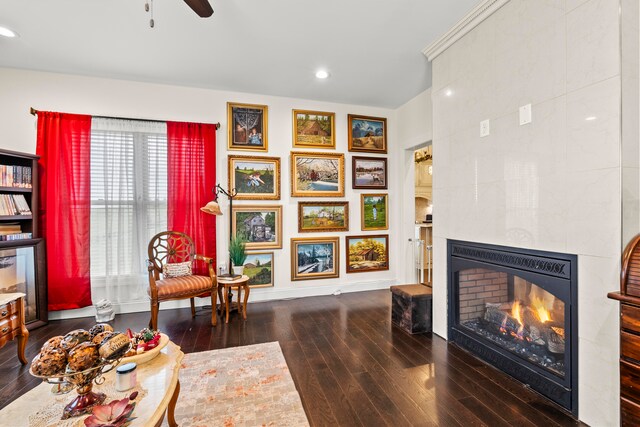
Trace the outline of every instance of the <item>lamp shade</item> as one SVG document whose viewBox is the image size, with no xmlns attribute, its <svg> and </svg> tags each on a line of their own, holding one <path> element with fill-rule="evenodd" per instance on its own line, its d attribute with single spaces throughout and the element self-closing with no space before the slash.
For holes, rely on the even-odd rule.
<svg viewBox="0 0 640 427">
<path fill-rule="evenodd" d="M 209 201 L 204 207 L 200 208 L 201 211 L 212 215 L 223 215 L 219 205 L 217 201 Z"/>
</svg>

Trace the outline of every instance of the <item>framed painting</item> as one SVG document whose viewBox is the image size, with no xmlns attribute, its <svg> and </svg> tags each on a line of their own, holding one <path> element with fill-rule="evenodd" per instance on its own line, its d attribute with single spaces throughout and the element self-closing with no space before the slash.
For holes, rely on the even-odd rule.
<svg viewBox="0 0 640 427">
<path fill-rule="evenodd" d="M 303 110 L 293 110 L 293 146 L 305 148 L 307 147 L 312 148 L 335 149 L 335 113 Z"/>
<path fill-rule="evenodd" d="M 236 200 L 280 200 L 280 158 L 274 157 L 248 156 L 240 156 L 228 155 L 228 163 L 229 187 L 237 191 Z"/>
<path fill-rule="evenodd" d="M 339 277 L 339 237 L 318 238 L 315 237 L 311 238 L 291 238 L 291 281 L 335 278 Z"/>
<path fill-rule="evenodd" d="M 345 192 L 344 189 L 344 154 L 315 153 L 309 152 L 291 152 L 291 195 L 295 197 L 343 197 Z"/>
<path fill-rule="evenodd" d="M 353 151 L 377 153 L 387 153 L 387 139 L 386 118 L 380 118 L 348 114 L 348 150 Z"/>
<path fill-rule="evenodd" d="M 352 189 L 387 189 L 387 158 L 365 157 L 360 157 L 354 156 L 352 159 Z"/>
<path fill-rule="evenodd" d="M 362 236 L 348 236 L 345 238 L 346 242 L 347 258 L 347 273 L 368 272 L 384 270 L 389 270 L 389 262 L 388 235 L 364 235 Z"/>
<path fill-rule="evenodd" d="M 229 150 L 241 150 L 268 151 L 268 107 L 264 105 L 246 104 L 232 103 L 227 103 L 228 147 Z"/>
<path fill-rule="evenodd" d="M 246 241 L 246 250 L 272 249 L 282 249 L 282 205 L 243 205 L 233 207 L 232 218 L 232 235 L 242 238 Z"/>
<path fill-rule="evenodd" d="M 298 202 L 298 232 L 324 232 L 349 231 L 349 202 Z"/>
<path fill-rule="evenodd" d="M 363 231 L 378 230 L 388 230 L 388 194 L 361 194 L 361 228 Z"/>
<path fill-rule="evenodd" d="M 244 264 L 244 274 L 249 277 L 249 286 L 253 288 L 270 287 L 274 287 L 274 268 L 273 264 L 274 258 L 274 252 L 247 252 L 247 257 Z"/>
</svg>

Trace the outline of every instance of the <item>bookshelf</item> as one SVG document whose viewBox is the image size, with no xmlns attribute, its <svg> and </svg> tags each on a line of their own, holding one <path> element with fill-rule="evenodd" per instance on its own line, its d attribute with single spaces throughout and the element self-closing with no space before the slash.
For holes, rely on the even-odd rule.
<svg viewBox="0 0 640 427">
<path fill-rule="evenodd" d="M 29 330 L 47 323 L 47 305 L 46 264 L 44 242 L 39 234 L 38 225 L 39 214 L 38 203 L 38 156 L 31 154 L 0 149 L 0 203 L 4 203 L 4 208 L 13 206 L 18 211 L 23 197 L 31 213 L 14 215 L 0 214 L 0 232 L 2 239 L 22 237 L 16 240 L 0 240 L 0 293 L 25 292 L 25 319 Z M 19 229 L 20 234 L 7 237 L 7 233 L 17 233 Z"/>
</svg>

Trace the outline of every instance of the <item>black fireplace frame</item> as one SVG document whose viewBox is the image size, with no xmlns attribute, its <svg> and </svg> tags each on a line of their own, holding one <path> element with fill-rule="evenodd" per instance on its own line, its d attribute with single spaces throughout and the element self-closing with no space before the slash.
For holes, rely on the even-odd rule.
<svg viewBox="0 0 640 427">
<path fill-rule="evenodd" d="M 578 303 L 577 292 L 578 280 L 576 255 L 564 254 L 455 240 L 447 240 L 448 278 L 448 340 L 525 384 L 569 411 L 576 417 L 578 414 Z M 532 282 L 560 298 L 565 303 L 565 322 L 570 322 L 570 327 L 565 333 L 565 374 L 563 378 L 548 371 L 498 346 L 487 339 L 459 325 L 459 294 L 454 290 L 458 283 L 457 276 L 460 271 L 471 268 L 487 268 L 516 275 Z"/>
</svg>

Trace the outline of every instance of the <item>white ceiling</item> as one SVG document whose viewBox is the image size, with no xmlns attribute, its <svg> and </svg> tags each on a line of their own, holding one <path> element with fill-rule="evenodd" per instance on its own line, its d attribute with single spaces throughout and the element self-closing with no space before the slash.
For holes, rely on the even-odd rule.
<svg viewBox="0 0 640 427">
<path fill-rule="evenodd" d="M 476 4 L 478 0 L 224 0 L 210 0 L 215 12 L 211 18 L 200 18 L 181 0 L 154 0 L 155 29 L 148 28 L 149 14 L 144 12 L 144 0 L 1 0 L 0 5 L 0 25 L 8 26 L 20 34 L 20 38 L 11 40 L 0 37 L 0 66 L 142 81 L 385 107 L 397 107 L 431 85 L 431 68 L 421 50 L 445 32 Z M 332 76 L 323 82 L 313 77 L 317 68 L 326 68 Z"/>
</svg>

